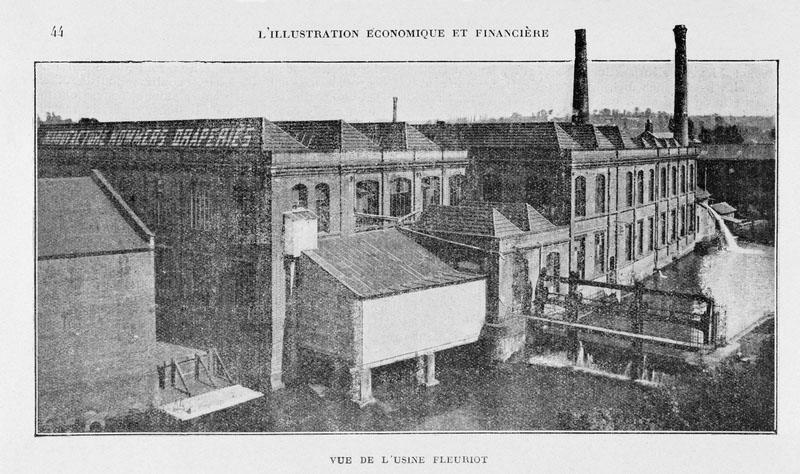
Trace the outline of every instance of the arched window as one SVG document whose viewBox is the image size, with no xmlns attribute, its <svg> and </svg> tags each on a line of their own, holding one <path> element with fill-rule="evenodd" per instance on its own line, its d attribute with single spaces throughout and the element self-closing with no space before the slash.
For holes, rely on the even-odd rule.
<svg viewBox="0 0 800 474">
<path fill-rule="evenodd" d="M 644 203 L 644 173 L 641 169 L 637 173 L 637 189 L 636 191 L 637 197 L 636 199 L 639 205 Z"/>
<path fill-rule="evenodd" d="M 671 189 L 672 195 L 676 195 L 677 193 L 677 167 L 673 166 L 671 169 Z"/>
<path fill-rule="evenodd" d="M 689 164 L 689 190 L 694 192 L 695 188 L 695 168 L 693 164 Z"/>
<path fill-rule="evenodd" d="M 596 176 L 595 197 L 595 209 L 596 213 L 606 213 L 606 181 L 605 176 L 601 174 Z"/>
<path fill-rule="evenodd" d="M 680 184 L 680 190 L 681 194 L 686 192 L 686 169 L 685 165 L 681 165 Z"/>
<path fill-rule="evenodd" d="M 378 181 L 366 180 L 357 183 L 356 186 L 355 212 L 360 214 L 377 215 L 380 209 L 379 190 L 379 185 Z M 362 228 L 375 225 L 375 219 L 361 216 L 356 216 L 356 223 L 357 227 Z"/>
<path fill-rule="evenodd" d="M 586 179 L 582 176 L 578 176 L 575 180 L 575 216 L 586 216 Z"/>
<path fill-rule="evenodd" d="M 390 182 L 390 216 L 400 217 L 405 216 L 411 213 L 411 182 L 409 179 L 401 178 L 396 178 Z"/>
<path fill-rule="evenodd" d="M 626 206 L 633 206 L 633 172 L 626 172 L 626 189 L 625 187 L 626 194 Z"/>
<path fill-rule="evenodd" d="M 660 170 L 660 185 L 661 197 L 664 198 L 667 196 L 667 187 L 668 189 L 667 180 L 667 172 L 666 168 L 662 167 Z"/>
<path fill-rule="evenodd" d="M 422 204 L 424 209 L 431 205 L 436 205 L 441 204 L 441 186 L 439 177 L 429 176 L 422 179 Z"/>
<path fill-rule="evenodd" d="M 483 183 L 483 197 L 484 201 L 494 202 L 501 201 L 501 182 L 500 178 L 496 175 L 492 174 L 488 174 L 484 176 Z"/>
<path fill-rule="evenodd" d="M 655 199 L 655 173 L 653 169 L 649 169 L 648 186 L 648 201 L 653 202 Z"/>
<path fill-rule="evenodd" d="M 464 187 L 465 183 L 465 175 L 455 175 L 449 178 L 449 205 L 458 205 L 464 200 L 465 196 L 465 191 Z"/>
<path fill-rule="evenodd" d="M 330 228 L 330 189 L 328 185 L 324 183 L 316 184 L 315 191 L 315 209 L 318 219 L 318 232 L 329 232 Z"/>
<path fill-rule="evenodd" d="M 308 194 L 307 187 L 302 184 L 297 184 L 292 188 L 291 192 L 292 208 L 301 207 L 307 208 L 308 204 Z"/>
</svg>

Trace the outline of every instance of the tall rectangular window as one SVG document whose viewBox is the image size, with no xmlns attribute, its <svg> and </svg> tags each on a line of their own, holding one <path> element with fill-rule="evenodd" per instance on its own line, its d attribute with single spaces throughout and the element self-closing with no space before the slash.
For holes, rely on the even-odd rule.
<svg viewBox="0 0 800 474">
<path fill-rule="evenodd" d="M 680 230 L 680 234 L 678 234 L 682 237 L 686 235 L 686 207 L 684 204 L 680 209 L 680 225 L 679 223 Z"/>
<path fill-rule="evenodd" d="M 661 239 L 661 246 L 665 245 L 667 241 L 667 215 L 665 211 L 660 214 L 660 221 L 659 223 Z"/>
<path fill-rule="evenodd" d="M 632 224 L 625 224 L 624 230 L 625 248 L 625 255 L 626 261 L 633 260 L 633 228 Z"/>
<path fill-rule="evenodd" d="M 644 247 L 643 243 L 644 235 L 644 223 L 643 219 L 637 220 L 636 229 L 636 241 L 637 255 L 642 255 Z"/>
<path fill-rule="evenodd" d="M 605 233 L 595 233 L 595 252 L 594 256 L 595 274 L 603 274 L 605 271 L 605 249 L 606 245 L 605 243 L 606 239 L 605 237 Z"/>
<path fill-rule="evenodd" d="M 575 216 L 586 216 L 586 179 L 582 176 L 578 176 L 575 180 Z"/>
<path fill-rule="evenodd" d="M 633 172 L 626 172 L 626 185 L 625 189 L 626 195 L 626 206 L 631 207 L 633 204 Z"/>
<path fill-rule="evenodd" d="M 576 239 L 576 252 L 577 256 L 576 260 L 577 264 L 577 271 L 579 275 L 579 278 L 584 279 L 585 277 L 585 270 L 586 248 L 586 237 L 580 237 Z"/>
<path fill-rule="evenodd" d="M 605 176 L 601 174 L 596 177 L 595 194 L 595 213 L 601 214 L 606 212 L 606 183 Z"/>
<path fill-rule="evenodd" d="M 648 233 L 648 237 L 647 250 L 652 251 L 654 247 L 655 233 L 655 223 L 653 217 L 648 217 L 647 222 Z"/>
<path fill-rule="evenodd" d="M 673 209 L 670 212 L 670 223 L 671 227 L 670 232 L 670 241 L 675 241 L 677 238 L 677 218 L 676 211 L 677 210 Z"/>
</svg>

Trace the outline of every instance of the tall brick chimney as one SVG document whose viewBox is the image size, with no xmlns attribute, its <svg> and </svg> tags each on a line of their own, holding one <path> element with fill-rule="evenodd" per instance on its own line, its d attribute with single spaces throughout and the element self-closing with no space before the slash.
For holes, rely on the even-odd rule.
<svg viewBox="0 0 800 474">
<path fill-rule="evenodd" d="M 398 99 L 397 97 L 393 97 L 393 109 L 392 122 L 397 122 L 397 105 Z"/>
<path fill-rule="evenodd" d="M 687 66 L 686 39 L 687 28 L 683 25 L 676 25 L 673 30 L 675 38 L 675 89 L 673 123 L 674 128 L 673 133 L 674 137 L 681 146 L 687 146 L 689 142 L 688 109 L 688 89 Z"/>
<path fill-rule="evenodd" d="M 588 72 L 587 67 L 586 29 L 577 29 L 575 32 L 575 56 L 574 71 L 572 117 L 572 123 L 587 123 L 589 118 Z"/>
</svg>

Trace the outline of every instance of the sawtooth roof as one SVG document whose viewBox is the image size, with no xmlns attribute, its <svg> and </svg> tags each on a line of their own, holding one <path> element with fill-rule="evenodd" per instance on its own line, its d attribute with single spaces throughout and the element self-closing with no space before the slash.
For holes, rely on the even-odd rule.
<svg viewBox="0 0 800 474">
<path fill-rule="evenodd" d="M 328 121 L 281 121 L 273 123 L 290 135 L 298 142 L 312 151 L 322 152 L 375 151 L 379 151 L 379 146 L 365 136 L 350 124 L 342 120 L 330 120 Z"/>
<path fill-rule="evenodd" d="M 496 202 L 474 201 L 466 201 L 461 206 L 491 208 L 496 209 L 522 231 L 531 232 L 540 232 L 552 230 L 557 227 L 530 205 L 523 202 Z"/>
<path fill-rule="evenodd" d="M 636 142 L 643 148 L 668 148 L 679 147 L 679 144 L 671 132 L 654 132 L 644 131 L 637 137 Z"/>
<path fill-rule="evenodd" d="M 396 229 L 388 229 L 320 239 L 317 249 L 304 252 L 310 259 L 335 278 L 357 296 L 363 298 L 371 298 L 482 279 L 484 276 L 458 271 L 443 262 L 414 241 Z"/>
<path fill-rule="evenodd" d="M 363 123 L 351 123 L 351 125 L 379 146 L 381 150 L 392 151 L 441 151 L 440 147 L 424 135 L 418 130 L 406 122 L 365 122 Z"/>
<path fill-rule="evenodd" d="M 631 149 L 640 148 L 627 133 L 615 125 L 600 125 L 595 128 L 608 139 L 616 149 Z"/>
<path fill-rule="evenodd" d="M 460 123 L 452 124 L 440 122 L 433 124 L 415 125 L 423 134 L 444 149 L 457 149 L 461 150 L 476 147 L 521 148 L 537 148 L 559 150 L 635 149 L 641 147 L 624 132 L 615 125 L 598 126 L 591 124 L 576 124 L 569 122 L 502 122 L 480 123 Z"/>
<path fill-rule="evenodd" d="M 37 193 L 37 258 L 52 258 L 102 253 L 110 253 L 150 249 L 150 239 L 153 235 L 133 213 L 99 173 L 95 172 L 95 176 L 100 176 L 100 180 L 91 177 L 55 178 L 38 178 Z"/>
</svg>

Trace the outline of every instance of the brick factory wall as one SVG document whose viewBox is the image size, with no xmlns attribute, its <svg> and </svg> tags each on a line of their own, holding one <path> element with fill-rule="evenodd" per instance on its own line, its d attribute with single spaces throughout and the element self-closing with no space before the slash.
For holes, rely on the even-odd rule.
<svg viewBox="0 0 800 474">
<path fill-rule="evenodd" d="M 100 169 L 127 203 L 156 235 L 157 330 L 160 339 L 188 345 L 225 347 L 238 331 L 269 331 L 269 293 L 259 294 L 258 289 L 265 284 L 269 287 L 271 260 L 258 257 L 265 252 L 269 253 L 271 241 L 263 237 L 271 222 L 269 183 L 260 174 L 259 167 L 267 158 L 258 151 L 249 151 L 137 148 L 84 148 L 40 147 L 38 172 L 43 177 L 88 175 L 92 168 Z M 264 272 L 266 277 L 248 278 Z"/>
<path fill-rule="evenodd" d="M 155 342 L 155 313 L 154 264 L 152 252 L 131 253 L 38 261 L 37 267 L 38 288 L 37 303 L 37 324 L 39 421 L 76 416 L 88 410 L 104 412 L 116 407 L 145 406 L 151 399 L 153 385 L 147 381 L 148 373 L 156 370 L 149 357 L 149 351 Z"/>
</svg>

